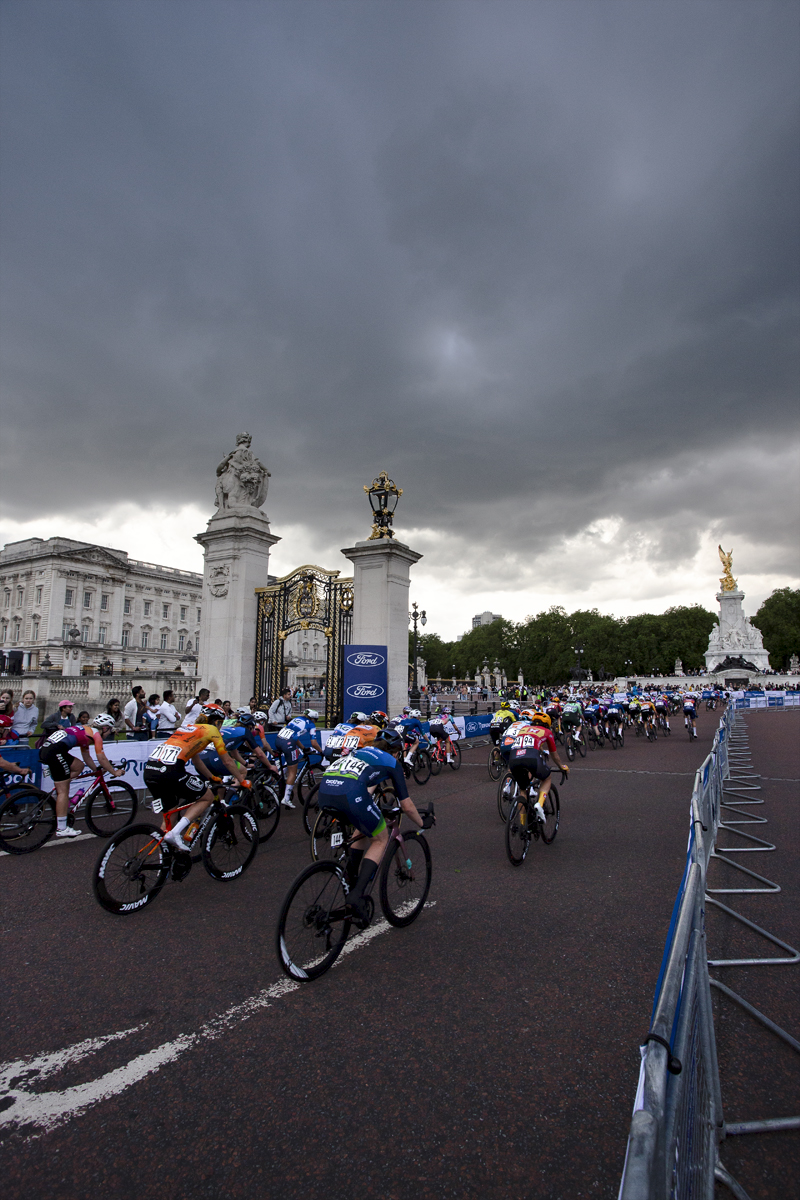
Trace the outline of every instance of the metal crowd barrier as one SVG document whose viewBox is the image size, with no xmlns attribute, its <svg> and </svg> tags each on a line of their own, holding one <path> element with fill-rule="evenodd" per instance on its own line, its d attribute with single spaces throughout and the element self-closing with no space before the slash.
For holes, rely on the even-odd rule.
<svg viewBox="0 0 800 1200">
<path fill-rule="evenodd" d="M 778 1118 L 725 1125 L 711 999 L 713 985 L 800 1053 L 800 1043 L 724 985 L 709 976 L 708 966 L 797 963 L 800 953 L 709 895 L 705 879 L 712 855 L 766 886 L 708 889 L 717 892 L 776 892 L 780 887 L 724 856 L 715 846 L 719 828 L 760 845 L 725 848 L 725 853 L 774 850 L 774 845 L 735 829 L 736 825 L 765 819 L 748 817 L 741 806 L 764 803 L 750 795 L 759 788 L 752 781 L 759 776 L 744 774 L 750 767 L 745 723 L 731 706 L 722 717 L 711 751 L 695 775 L 686 866 L 674 908 L 657 985 L 650 1030 L 641 1049 L 642 1063 L 618 1200 L 713 1200 L 716 1180 L 728 1187 L 737 1200 L 750 1200 L 747 1194 L 720 1162 L 719 1146 L 726 1136 L 800 1128 L 800 1117 Z M 785 956 L 772 958 L 707 960 L 705 913 L 710 902 L 786 951 Z"/>
</svg>

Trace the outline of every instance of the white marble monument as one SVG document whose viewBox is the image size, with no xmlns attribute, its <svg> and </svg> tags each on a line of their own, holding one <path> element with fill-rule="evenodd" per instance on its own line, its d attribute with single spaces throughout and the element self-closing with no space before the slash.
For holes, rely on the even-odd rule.
<svg viewBox="0 0 800 1200">
<path fill-rule="evenodd" d="M 708 649 L 705 655 L 706 668 L 709 673 L 714 673 L 727 659 L 742 660 L 760 671 L 769 670 L 769 656 L 763 645 L 762 634 L 743 613 L 742 603 L 745 594 L 739 590 L 731 572 L 732 560 L 732 551 L 726 552 L 719 546 L 719 555 L 724 567 L 724 573 L 720 580 L 722 590 L 715 596 L 720 606 L 719 622 L 711 632 Z"/>
<path fill-rule="evenodd" d="M 209 521 L 206 531 L 195 537 L 204 549 L 203 599 L 198 671 L 203 685 L 209 688 L 212 698 L 230 699 L 235 706 L 246 703 L 252 693 L 254 678 L 257 603 L 255 589 L 264 585 L 268 577 L 270 548 L 280 539 L 271 533 L 268 518 L 260 507 L 267 495 L 269 472 L 250 449 L 251 435 L 243 433 L 237 436 L 235 449 L 227 454 L 217 468 L 215 503 L 218 511 Z"/>
</svg>

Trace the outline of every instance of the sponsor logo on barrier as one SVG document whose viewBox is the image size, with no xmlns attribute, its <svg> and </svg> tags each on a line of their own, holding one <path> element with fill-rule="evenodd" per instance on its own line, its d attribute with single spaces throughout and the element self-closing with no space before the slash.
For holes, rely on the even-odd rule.
<svg viewBox="0 0 800 1200">
<path fill-rule="evenodd" d="M 373 652 L 357 652 L 347 656 L 346 660 L 348 664 L 358 667 L 377 667 L 383 665 L 386 661 L 384 656 Z"/>
<path fill-rule="evenodd" d="M 377 684 L 362 683 L 360 684 L 352 685 L 347 688 L 346 694 L 353 698 L 363 698 L 376 699 L 385 694 L 385 690 Z"/>
</svg>

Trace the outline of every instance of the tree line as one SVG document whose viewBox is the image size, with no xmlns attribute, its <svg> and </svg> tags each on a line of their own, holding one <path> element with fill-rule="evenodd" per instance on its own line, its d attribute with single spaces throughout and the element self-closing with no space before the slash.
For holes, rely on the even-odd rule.
<svg viewBox="0 0 800 1200">
<path fill-rule="evenodd" d="M 596 678 L 633 674 L 672 673 L 676 659 L 680 658 L 686 671 L 704 667 L 709 637 L 718 617 L 700 605 L 671 607 L 661 614 L 643 614 L 619 618 L 590 609 L 568 613 L 558 605 L 518 623 L 502 618 L 473 630 L 459 640 L 446 643 L 438 634 L 423 634 L 419 639 L 419 654 L 425 659 L 428 678 L 474 678 L 477 669 L 487 660 L 491 669 L 496 660 L 510 679 L 516 679 L 521 669 L 526 681 L 554 685 L 568 681 L 578 658 L 576 651 L 582 646 L 581 663 Z M 800 590 L 784 588 L 772 593 L 752 620 L 761 630 L 774 669 L 787 667 L 790 654 L 800 653 Z M 409 658 L 413 656 L 413 635 L 410 635 Z"/>
</svg>

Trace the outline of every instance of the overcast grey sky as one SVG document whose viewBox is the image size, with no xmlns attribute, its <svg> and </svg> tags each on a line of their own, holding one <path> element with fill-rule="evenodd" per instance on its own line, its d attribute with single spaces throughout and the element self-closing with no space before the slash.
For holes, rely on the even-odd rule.
<svg viewBox="0 0 800 1200">
<path fill-rule="evenodd" d="M 212 511 L 214 467 L 243 427 L 273 474 L 266 510 L 282 541 L 274 562 L 283 571 L 310 559 L 346 568 L 337 551 L 369 531 L 363 487 L 384 466 L 404 489 L 397 532 L 425 555 L 414 581 L 440 632 L 452 635 L 479 606 L 519 616 L 554 602 L 632 612 L 696 598 L 713 607 L 717 540 L 733 546 L 751 611 L 771 587 L 798 581 L 798 122 L 800 66 L 797 4 L 734 0 L 685 4 L 610 0 L 269 2 L 1 0 L 1 161 L 2 539 L 73 531 L 157 559 L 168 539 L 174 562 L 199 564 L 192 537 Z"/>
</svg>

